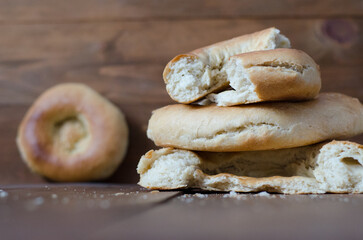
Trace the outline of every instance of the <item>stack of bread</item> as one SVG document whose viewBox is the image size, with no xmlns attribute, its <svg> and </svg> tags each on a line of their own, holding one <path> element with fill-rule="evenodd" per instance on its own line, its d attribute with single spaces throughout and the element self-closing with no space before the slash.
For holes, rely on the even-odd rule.
<svg viewBox="0 0 363 240">
<path fill-rule="evenodd" d="M 150 151 L 141 157 L 137 170 L 140 175 L 140 185 L 150 189 L 170 189 L 193 188 L 217 191 L 255 192 L 260 191 L 277 192 L 290 194 L 315 193 L 363 193 L 363 146 L 354 142 L 330 140 L 347 138 L 363 133 L 363 106 L 357 99 L 337 93 L 319 93 L 321 86 L 319 67 L 312 58 L 302 51 L 291 49 L 289 40 L 274 27 L 259 32 L 242 36 L 180 55 L 171 60 L 166 67 L 163 76 L 169 96 L 180 104 L 170 105 L 154 111 L 148 125 L 147 136 L 163 149 Z"/>
</svg>

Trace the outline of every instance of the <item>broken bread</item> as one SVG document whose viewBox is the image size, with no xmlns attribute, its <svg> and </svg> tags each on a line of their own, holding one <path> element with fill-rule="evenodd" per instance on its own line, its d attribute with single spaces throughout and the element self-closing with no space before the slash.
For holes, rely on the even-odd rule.
<svg viewBox="0 0 363 240">
<path fill-rule="evenodd" d="M 142 156 L 137 168 L 140 178 L 139 185 L 151 189 L 164 189 L 197 188 L 206 190 L 221 191 L 251 192 L 264 191 L 291 194 L 318 193 L 363 193 L 363 145 L 345 141 L 333 141 L 329 143 L 323 143 L 296 148 L 275 150 L 227 153 L 197 152 L 168 148 L 164 148 L 156 151 L 152 150 Z"/>
<path fill-rule="evenodd" d="M 165 147 L 171 147 L 190 150 L 220 152 L 265 150 L 296 147 L 308 145 L 330 139 L 339 139 L 351 137 L 363 133 L 363 107 L 359 100 L 342 94 L 334 93 L 322 93 L 314 100 L 299 102 L 274 102 L 243 105 L 228 107 L 219 107 L 214 105 L 202 106 L 178 104 L 168 106 L 155 110 L 150 118 L 147 133 L 148 137 L 158 146 Z"/>
<path fill-rule="evenodd" d="M 224 65 L 229 58 L 234 55 L 252 51 L 265 50 L 279 48 L 290 48 L 290 43 L 287 37 L 281 34 L 279 30 L 275 28 L 270 28 L 258 32 L 238 37 L 202 48 L 198 49 L 186 54 L 182 54 L 177 56 L 170 61 L 164 69 L 163 76 L 167 91 L 171 98 L 180 103 L 191 103 L 215 91 L 228 87 L 228 83 L 225 70 Z"/>
<path fill-rule="evenodd" d="M 321 81 L 319 67 L 311 57 L 302 51 L 294 49 L 275 49 L 270 50 L 251 52 L 233 56 L 229 59 L 225 65 L 225 69 L 229 85 L 234 89 L 223 91 L 217 94 L 213 93 L 206 97 L 211 101 L 217 103 L 218 106 L 229 106 L 250 103 L 268 101 L 307 100 L 312 99 L 318 95 L 321 87 Z"/>
</svg>

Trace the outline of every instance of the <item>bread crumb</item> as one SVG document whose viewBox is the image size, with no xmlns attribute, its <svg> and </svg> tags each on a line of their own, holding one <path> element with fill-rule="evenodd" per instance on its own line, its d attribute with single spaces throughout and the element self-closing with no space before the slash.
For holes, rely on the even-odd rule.
<svg viewBox="0 0 363 240">
<path fill-rule="evenodd" d="M 182 202 L 190 203 L 194 200 L 193 199 L 191 194 L 185 194 L 181 196 L 178 197 L 182 200 Z"/>
<path fill-rule="evenodd" d="M 154 190 L 150 192 L 154 194 L 155 193 L 159 193 L 159 191 L 158 190 Z"/>
<path fill-rule="evenodd" d="M 52 194 L 51 197 L 53 199 L 57 199 L 58 198 L 57 194 Z"/>
<path fill-rule="evenodd" d="M 193 195 L 199 198 L 207 198 L 208 196 L 209 195 L 198 193 L 197 193 Z"/>
<path fill-rule="evenodd" d="M 197 105 L 203 106 L 210 105 L 212 103 L 209 99 L 205 98 L 204 99 L 193 102 L 192 104 Z"/>
<path fill-rule="evenodd" d="M 142 199 L 146 200 L 148 197 L 146 194 L 142 196 Z"/>
<path fill-rule="evenodd" d="M 4 198 L 8 196 L 8 193 L 5 191 L 0 189 L 0 198 Z"/>
<path fill-rule="evenodd" d="M 229 192 L 228 194 L 224 194 L 223 198 L 228 198 L 237 197 L 238 196 L 236 192 L 234 191 Z"/>
<path fill-rule="evenodd" d="M 236 197 L 237 195 L 238 194 L 234 191 L 232 191 L 228 194 L 231 196 Z"/>
<path fill-rule="evenodd" d="M 262 192 L 261 192 L 257 194 L 254 195 L 260 196 L 269 197 L 270 195 L 268 192 L 264 191 Z"/>
<path fill-rule="evenodd" d="M 234 198 L 240 200 L 245 200 L 247 199 L 246 195 L 237 193 L 238 192 L 232 191 L 228 194 L 224 194 L 223 197 L 224 198 Z"/>
<path fill-rule="evenodd" d="M 265 191 L 262 191 L 262 192 L 254 194 L 254 196 L 265 197 L 271 199 L 277 198 L 276 197 L 276 195 L 275 194 L 271 194 Z"/>
<path fill-rule="evenodd" d="M 38 197 L 33 200 L 34 205 L 40 205 L 44 203 L 44 199 L 42 197 Z"/>
<path fill-rule="evenodd" d="M 125 194 L 122 192 L 118 192 L 120 193 L 115 193 L 114 196 L 118 196 L 123 195 Z"/>
</svg>

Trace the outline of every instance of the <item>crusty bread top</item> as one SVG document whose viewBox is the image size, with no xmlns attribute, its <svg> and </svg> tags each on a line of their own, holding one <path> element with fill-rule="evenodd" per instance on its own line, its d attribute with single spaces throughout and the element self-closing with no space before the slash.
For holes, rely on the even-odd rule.
<svg viewBox="0 0 363 240">
<path fill-rule="evenodd" d="M 319 68 L 318 66 L 312 58 L 304 52 L 296 49 L 279 48 L 277 49 L 268 50 L 260 51 L 256 51 L 235 55 L 229 58 L 232 59 L 239 59 L 243 67 L 247 68 L 255 66 L 268 67 L 279 67 L 284 68 L 288 70 L 290 69 L 301 73 L 305 69 L 311 67 Z"/>
<path fill-rule="evenodd" d="M 228 81 L 233 90 L 227 90 L 216 94 L 212 93 L 206 97 L 213 102 L 216 102 L 218 106 L 231 106 L 241 104 L 269 101 L 304 100 L 312 99 L 318 95 L 321 87 L 321 81 L 319 67 L 312 58 L 302 51 L 294 49 L 273 49 L 275 50 L 256 51 L 232 56 L 225 65 Z"/>
<path fill-rule="evenodd" d="M 227 40 L 223 41 L 204 47 L 191 51 L 190 54 L 196 55 L 203 61 L 207 63 L 212 65 L 219 64 L 220 61 L 225 62 L 232 56 L 241 53 L 240 48 L 245 45 L 252 51 L 274 49 L 277 47 L 284 48 L 289 48 L 290 44 L 289 40 L 283 35 L 279 35 L 280 31 L 274 27 L 273 27 L 249 34 L 247 34 Z M 276 39 L 277 35 L 282 37 L 281 42 L 275 42 L 280 40 Z M 266 38 L 270 40 L 270 42 L 266 42 Z"/>
<path fill-rule="evenodd" d="M 338 193 L 363 193 L 363 145 L 345 141 L 333 141 L 328 143 L 322 143 L 302 147 L 276 150 L 224 153 L 198 152 L 168 148 L 164 148 L 156 151 L 151 150 L 140 159 L 137 170 L 140 175 L 140 185 L 151 189 L 199 188 L 207 190 L 222 191 L 234 191 L 245 192 L 266 191 L 292 194 L 333 192 Z"/>
<path fill-rule="evenodd" d="M 230 107 L 218 107 L 214 105 L 204 106 L 197 106 L 177 104 L 164 107 L 154 111 L 150 120 L 147 132 L 148 137 L 158 146 L 204 151 L 246 151 L 276 149 L 303 146 L 330 139 L 345 138 L 363 133 L 363 108 L 359 100 L 337 93 L 321 93 L 317 99 L 303 102 L 280 102 L 253 104 Z"/>
</svg>

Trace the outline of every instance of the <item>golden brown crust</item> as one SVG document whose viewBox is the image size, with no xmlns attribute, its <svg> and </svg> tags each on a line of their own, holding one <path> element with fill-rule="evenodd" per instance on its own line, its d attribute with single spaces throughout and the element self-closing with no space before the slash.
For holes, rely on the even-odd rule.
<svg viewBox="0 0 363 240">
<path fill-rule="evenodd" d="M 302 51 L 294 49 L 275 49 L 273 50 L 259 51 L 242 54 L 231 57 L 231 60 L 238 59 L 240 64 L 245 68 L 250 80 L 255 85 L 255 91 L 261 101 L 292 100 L 304 100 L 311 99 L 317 96 L 321 87 L 321 81 L 319 67 L 312 58 Z"/>
<path fill-rule="evenodd" d="M 147 134 L 150 139 L 154 141 L 157 146 L 203 151 L 223 152 L 230 151 L 246 151 L 288 148 L 307 145 L 330 139 L 351 137 L 363 132 L 363 108 L 361 103 L 356 99 L 338 93 L 321 93 L 317 99 L 303 102 L 280 102 L 253 104 L 230 107 L 219 107 L 212 105 L 206 106 L 170 105 L 154 111 L 149 123 Z"/>
<path fill-rule="evenodd" d="M 212 44 L 192 51 L 190 53 L 202 58 L 203 60 L 207 60 L 209 61 L 213 60 L 213 55 L 219 55 L 219 52 L 228 52 L 239 46 L 242 43 L 253 42 L 251 44 L 253 49 L 258 50 L 263 50 L 267 49 L 266 43 L 266 39 L 275 32 L 280 31 L 273 27 L 249 34 L 242 35 L 231 39 Z M 208 54 L 212 57 L 207 57 Z M 224 59 L 226 62 L 229 59 Z M 236 54 L 231 54 L 232 56 Z"/>
<path fill-rule="evenodd" d="M 58 85 L 47 90 L 34 102 L 21 123 L 18 130 L 17 143 L 23 159 L 32 170 L 50 179 L 58 181 L 80 181 L 95 180 L 105 178 L 113 173 L 125 155 L 128 141 L 128 130 L 124 116 L 113 104 L 88 87 L 82 84 L 69 83 Z"/>
</svg>

